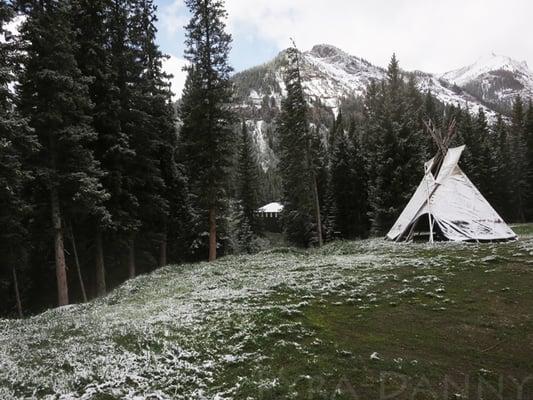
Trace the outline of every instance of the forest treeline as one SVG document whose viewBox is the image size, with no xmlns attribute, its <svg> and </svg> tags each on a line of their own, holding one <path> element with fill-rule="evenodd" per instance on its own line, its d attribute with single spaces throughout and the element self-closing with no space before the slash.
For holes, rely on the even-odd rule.
<svg viewBox="0 0 533 400">
<path fill-rule="evenodd" d="M 461 167 L 498 211 L 510 221 L 533 220 L 533 108 L 530 100 L 516 99 L 511 115 L 489 121 L 483 111 L 471 116 L 467 110 L 439 103 L 430 93 L 420 93 L 413 76 L 403 73 L 393 56 L 385 80 L 371 83 L 362 99 L 346 99 L 337 116 L 327 114 L 328 135 L 324 135 L 314 121 L 316 109 L 310 106 L 302 86 L 298 50 L 289 48 L 285 73 L 287 93 L 275 118 L 279 168 L 266 174 L 259 166 L 256 147 L 245 118 L 233 105 L 235 91 L 228 59 L 232 40 L 225 27 L 226 13 L 222 0 L 185 0 L 192 17 L 186 29 L 187 80 L 177 110 L 162 66 L 165 56 L 156 44 L 156 8 L 152 0 L 23 0 L 0 3 L 0 212 L 0 315 L 27 314 L 104 295 L 108 290 L 127 279 L 170 263 L 217 258 L 221 254 L 257 251 L 261 246 L 261 224 L 254 211 L 263 203 L 262 186 L 277 182 L 285 208 L 281 221 L 288 240 L 295 245 L 310 246 L 339 238 L 361 238 L 385 233 L 406 204 L 423 175 L 423 164 L 435 150 L 423 122 L 429 119 L 444 129 L 455 118 L 458 128 L 457 143 L 468 145 Z M 24 16 L 19 35 L 13 35 L 6 29 L 16 16 Z"/>
</svg>

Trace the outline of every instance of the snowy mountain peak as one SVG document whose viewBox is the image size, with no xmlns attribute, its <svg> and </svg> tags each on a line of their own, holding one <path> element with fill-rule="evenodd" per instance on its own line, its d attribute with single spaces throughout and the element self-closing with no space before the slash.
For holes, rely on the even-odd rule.
<svg viewBox="0 0 533 400">
<path fill-rule="evenodd" d="M 304 54 L 318 61 L 325 62 L 332 65 L 336 65 L 345 69 L 351 70 L 358 69 L 382 69 L 375 66 L 363 59 L 349 54 L 342 50 L 332 45 L 326 44 L 320 44 L 314 46 L 312 49 Z"/>
<path fill-rule="evenodd" d="M 337 47 L 327 44 L 319 44 L 314 46 L 309 53 L 317 57 L 322 58 L 329 58 L 334 57 L 341 56 L 345 57 L 349 55 Z"/>
<path fill-rule="evenodd" d="M 499 111 L 509 109 L 515 97 L 519 95 L 523 98 L 533 98 L 533 72 L 529 68 L 526 61 L 520 62 L 506 56 L 498 55 L 493 53 L 480 58 L 474 63 L 466 67 L 451 71 L 441 75 L 441 79 L 457 86 Z"/>
<path fill-rule="evenodd" d="M 447 80 L 460 86 L 467 84 L 470 81 L 477 78 L 482 75 L 498 71 L 507 71 L 512 73 L 516 73 L 533 76 L 528 67 L 527 62 L 523 61 L 517 61 L 509 57 L 492 53 L 492 54 L 480 57 L 476 62 L 468 66 L 443 74 L 442 77 Z"/>
</svg>

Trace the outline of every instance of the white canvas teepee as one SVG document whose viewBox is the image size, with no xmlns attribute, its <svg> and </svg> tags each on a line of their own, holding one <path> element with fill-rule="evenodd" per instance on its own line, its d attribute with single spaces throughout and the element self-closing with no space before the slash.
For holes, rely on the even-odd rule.
<svg viewBox="0 0 533 400">
<path fill-rule="evenodd" d="M 441 136 L 437 143 L 444 157 L 437 156 L 426 163 L 425 168 L 426 174 L 410 201 L 386 237 L 394 241 L 407 241 L 412 240 L 419 227 L 423 224 L 429 231 L 430 240 L 433 240 L 434 234 L 438 237 L 452 241 L 489 241 L 512 240 L 518 237 L 492 207 L 468 178 L 458 165 L 459 160 L 466 146 L 446 150 L 443 145 L 451 141 L 451 136 L 443 141 Z"/>
</svg>

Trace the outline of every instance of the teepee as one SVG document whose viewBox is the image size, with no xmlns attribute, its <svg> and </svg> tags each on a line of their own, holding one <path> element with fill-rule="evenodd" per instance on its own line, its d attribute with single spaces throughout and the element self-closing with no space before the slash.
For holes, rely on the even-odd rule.
<svg viewBox="0 0 533 400">
<path fill-rule="evenodd" d="M 386 237 L 394 241 L 410 241 L 416 238 L 429 236 L 429 241 L 439 240 L 460 241 L 494 241 L 515 240 L 517 236 L 492 207 L 457 164 L 466 146 L 448 149 L 456 131 L 454 120 L 445 135 L 430 122 L 425 125 L 436 143 L 438 148 L 437 155 L 425 164 L 425 175 L 410 201 Z"/>
</svg>

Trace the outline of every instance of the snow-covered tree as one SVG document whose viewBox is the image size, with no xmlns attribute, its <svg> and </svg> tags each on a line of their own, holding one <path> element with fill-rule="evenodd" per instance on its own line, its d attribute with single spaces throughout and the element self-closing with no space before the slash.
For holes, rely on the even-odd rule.
<svg viewBox="0 0 533 400">
<path fill-rule="evenodd" d="M 30 214 L 32 204 L 25 194 L 25 189 L 33 177 L 32 171 L 28 168 L 28 161 L 38 148 L 38 144 L 27 119 L 22 117 L 16 109 L 16 96 L 9 88 L 15 80 L 15 68 L 17 64 L 18 43 L 7 29 L 7 25 L 12 19 L 14 15 L 14 9 L 8 4 L 3 1 L 0 5 L 0 205 L 0 257 L 0 280 L 12 281 L 16 302 L 17 312 L 22 318 L 22 301 L 18 282 L 31 246 L 28 242 L 27 219 Z M 2 299 L 7 302 L 13 303 L 7 299 Z"/>
<path fill-rule="evenodd" d="M 208 230 L 209 261 L 214 261 L 217 256 L 217 217 L 222 216 L 226 202 L 228 179 L 233 164 L 236 139 L 234 129 L 235 116 L 231 108 L 232 89 L 230 81 L 231 68 L 228 59 L 232 38 L 226 31 L 225 22 L 227 15 L 223 2 L 219 0 L 186 0 L 185 2 L 191 13 L 191 19 L 186 28 L 186 43 L 185 57 L 191 64 L 187 68 L 189 77 L 185 89 L 180 110 L 182 125 L 180 136 L 181 158 L 187 174 L 190 189 L 198 215 L 205 215 L 205 225 L 202 221 L 200 231 Z"/>
</svg>

